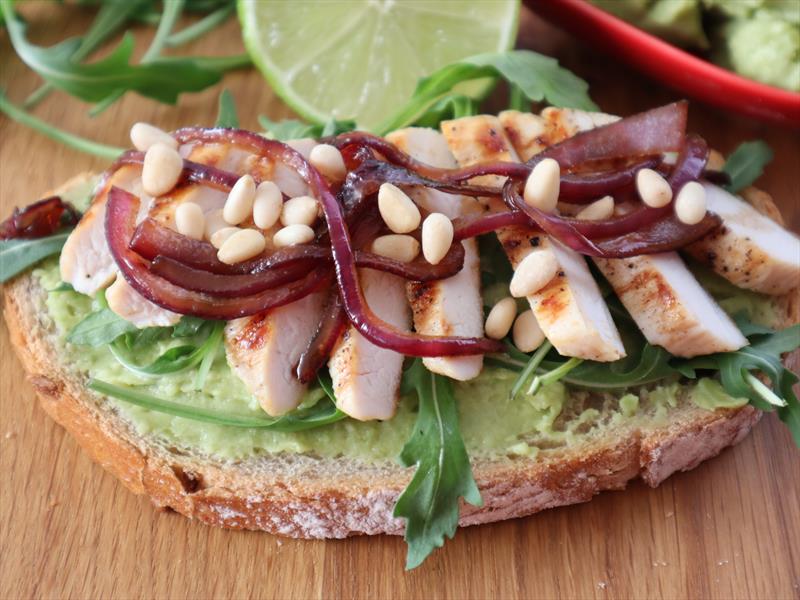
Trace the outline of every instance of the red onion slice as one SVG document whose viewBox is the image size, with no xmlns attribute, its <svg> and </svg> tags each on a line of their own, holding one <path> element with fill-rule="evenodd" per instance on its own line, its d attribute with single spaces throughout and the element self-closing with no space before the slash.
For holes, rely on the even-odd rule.
<svg viewBox="0 0 800 600">
<path fill-rule="evenodd" d="M 0 224 L 0 239 L 8 239 L 21 238 L 30 239 L 48 236 L 53 234 L 63 227 L 74 226 L 80 219 L 81 215 L 69 202 L 65 202 L 58 196 L 52 196 L 33 203 L 22 209 L 14 208 L 11 216 Z"/>
<path fill-rule="evenodd" d="M 655 155 L 681 150 L 685 136 L 688 108 L 688 102 L 681 101 L 630 116 L 610 124 L 579 133 L 547 149 L 531 158 L 527 163 L 531 167 L 545 158 L 552 158 L 556 160 L 563 171 L 594 162 Z"/>
<path fill-rule="evenodd" d="M 330 355 L 338 339 L 347 325 L 347 316 L 342 304 L 338 289 L 334 286 L 330 290 L 329 298 L 318 327 L 307 347 L 301 355 L 295 370 L 296 376 L 301 383 L 307 383 L 311 381 Z"/>
<path fill-rule="evenodd" d="M 268 290 L 255 295 L 239 298 L 219 298 L 181 288 L 150 272 L 148 262 L 128 247 L 134 232 L 136 218 L 140 202 L 138 198 L 120 188 L 112 187 L 108 195 L 105 226 L 106 236 L 111 253 L 120 271 L 127 281 L 140 295 L 161 307 L 178 313 L 209 319 L 229 320 L 254 314 L 293 302 L 317 290 L 330 281 L 330 275 L 323 269 L 312 270 L 305 278 L 277 289 Z"/>
<path fill-rule="evenodd" d="M 477 215 L 457 218 L 453 221 L 454 231 L 454 240 L 461 240 L 485 234 L 505 227 L 514 226 L 537 227 L 531 220 L 526 213 L 520 210 L 508 210 L 510 211 L 493 212 Z"/>
</svg>

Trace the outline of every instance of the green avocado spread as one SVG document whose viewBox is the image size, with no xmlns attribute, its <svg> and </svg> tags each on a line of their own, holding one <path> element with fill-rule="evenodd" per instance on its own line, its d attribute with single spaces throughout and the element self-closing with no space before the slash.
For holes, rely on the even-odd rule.
<svg viewBox="0 0 800 600">
<path fill-rule="evenodd" d="M 702 379 L 694 383 L 669 381 L 636 390 L 599 393 L 570 389 L 561 382 L 544 386 L 536 393 L 509 398 L 509 391 L 518 374 L 504 369 L 487 367 L 476 380 L 454 383 L 464 441 L 471 456 L 535 456 L 539 451 L 579 443 L 583 436 L 623 422 L 646 427 L 663 421 L 671 410 L 689 401 L 706 410 L 743 405 L 747 400 L 729 397 L 715 380 Z M 117 400 L 109 399 L 140 433 L 158 436 L 177 446 L 190 447 L 206 454 L 228 459 L 241 459 L 264 453 L 310 453 L 325 457 L 343 456 L 369 461 L 394 460 L 411 432 L 416 415 L 416 397 L 402 397 L 395 418 L 385 422 L 363 422 L 347 419 L 317 429 L 291 433 L 220 426 L 153 412 Z M 151 394 L 204 408 L 262 416 L 261 409 L 220 355 L 200 392 L 194 389 L 194 369 L 148 379 L 132 373 L 117 362 L 106 347 L 75 346 L 64 341 L 66 334 L 93 309 L 93 299 L 70 291 L 48 292 L 45 307 L 60 335 L 64 360 L 95 378 L 117 385 L 134 385 Z M 743 300 L 729 302 L 736 311 L 743 309 L 769 322 L 768 301 L 755 294 L 745 295 Z M 61 283 L 57 261 L 49 260 L 34 272 L 46 290 L 53 290 Z M 164 339 L 136 351 L 135 358 L 143 364 L 153 359 L 176 341 Z M 731 291 L 713 275 L 702 275 L 723 292 Z"/>
</svg>

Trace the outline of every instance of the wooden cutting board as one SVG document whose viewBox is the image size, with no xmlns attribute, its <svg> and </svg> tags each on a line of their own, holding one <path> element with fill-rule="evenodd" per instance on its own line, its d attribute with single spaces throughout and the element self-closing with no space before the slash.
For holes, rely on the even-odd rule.
<svg viewBox="0 0 800 600">
<path fill-rule="evenodd" d="M 690 472 L 674 476 L 655 491 L 635 482 L 627 491 L 602 494 L 588 504 L 551 510 L 529 518 L 459 530 L 455 539 L 414 572 L 403 572 L 405 546 L 400 538 L 384 537 L 328 541 L 295 541 L 260 533 L 217 530 L 153 508 L 146 499 L 134 496 L 82 453 L 76 442 L 44 415 L 12 351 L 4 324 L 0 341 L 0 598 L 59 597 L 138 597 L 183 598 L 232 597 L 317 598 L 321 597 L 408 598 L 638 597 L 800 598 L 800 454 L 775 416 L 766 416 L 746 441 Z M 78 171 L 102 169 L 104 163 L 72 151 L 0 116 L 0 215 L 6 216 L 14 205 L 25 205 Z M 624 114 L 675 99 L 674 94 L 614 64 L 525 13 L 519 44 L 558 57 L 590 82 L 594 98 L 609 112 Z M 70 131 L 117 145 L 127 145 L 127 130 L 136 119 L 167 127 L 213 123 L 218 90 L 183 97 L 177 110 L 129 95 L 94 121 L 86 116 L 86 105 L 55 93 L 36 109 L 37 115 Z M 776 157 L 760 184 L 775 196 L 796 231 L 800 226 L 800 139 L 796 133 L 761 125 L 694 105 L 690 125 L 723 152 L 731 151 L 740 140 L 763 138 L 776 150 Z M 244 126 L 256 128 L 258 113 L 280 118 L 290 114 L 253 70 L 228 75 L 224 83 L 237 99 Z M 90 14 L 42 2 L 25 5 L 34 41 L 46 44 L 85 31 Z M 37 78 L 16 59 L 5 32 L 0 33 L 0 85 L 18 103 L 40 83 Z M 190 50 L 222 55 L 241 51 L 237 25 L 234 21 Z"/>
</svg>

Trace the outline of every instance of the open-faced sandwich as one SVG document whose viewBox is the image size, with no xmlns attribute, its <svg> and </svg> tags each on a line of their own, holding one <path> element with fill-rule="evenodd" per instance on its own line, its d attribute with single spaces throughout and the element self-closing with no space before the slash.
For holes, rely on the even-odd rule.
<svg viewBox="0 0 800 600">
<path fill-rule="evenodd" d="M 781 226 L 781 217 L 768 195 L 750 188 L 735 196 L 722 159 L 686 129 L 687 103 L 679 102 L 626 118 L 551 107 L 538 115 L 513 111 L 442 121 L 440 130 L 407 127 L 382 138 L 361 132 L 282 142 L 240 129 L 185 128 L 169 134 L 143 123 L 132 126 L 133 146 L 101 176 L 81 175 L 44 200 L 12 215 L 1 230 L 20 258 L 4 267 L 4 279 L 60 249 L 29 273 L 14 277 L 5 287 L 5 313 L 12 339 L 47 412 L 71 432 L 90 455 L 134 491 L 203 523 L 310 538 L 405 532 L 412 567 L 461 526 L 496 521 L 576 502 L 639 477 L 653 486 L 740 441 L 766 410 L 777 410 L 800 440 L 800 409 L 782 358 L 800 344 L 797 326 L 800 240 Z"/>
</svg>

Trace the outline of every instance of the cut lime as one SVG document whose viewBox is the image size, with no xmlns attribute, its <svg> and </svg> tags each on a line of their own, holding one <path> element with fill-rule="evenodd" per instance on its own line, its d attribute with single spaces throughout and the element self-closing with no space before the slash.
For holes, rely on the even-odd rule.
<svg viewBox="0 0 800 600">
<path fill-rule="evenodd" d="M 368 129 L 383 121 L 408 101 L 419 78 L 447 64 L 475 54 L 508 50 L 513 45 L 518 24 L 519 0 L 328 0 L 323 2 L 304 0 L 238 0 L 238 11 L 248 52 L 278 95 L 301 116 L 315 122 L 324 122 L 331 118 L 356 120 L 361 127 Z"/>
</svg>

